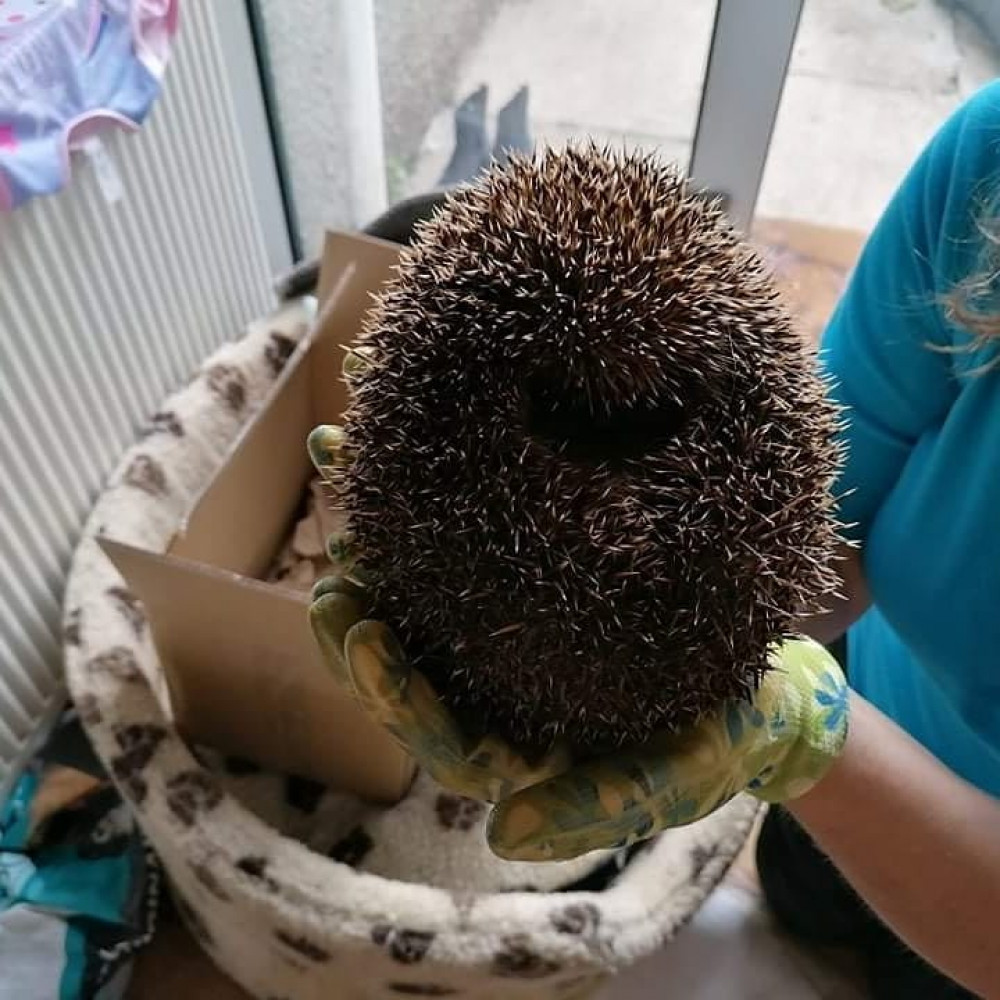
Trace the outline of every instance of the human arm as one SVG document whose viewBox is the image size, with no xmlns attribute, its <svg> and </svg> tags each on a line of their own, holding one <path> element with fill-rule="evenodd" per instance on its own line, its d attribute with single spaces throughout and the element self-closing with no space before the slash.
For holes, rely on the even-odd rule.
<svg viewBox="0 0 1000 1000">
<path fill-rule="evenodd" d="M 841 637 L 864 613 L 870 605 L 871 599 L 864 576 L 861 550 L 856 546 L 844 542 L 839 545 L 835 558 L 835 566 L 840 578 L 840 588 L 828 601 L 826 609 L 800 622 L 799 628 L 802 633 L 827 646 Z"/>
<path fill-rule="evenodd" d="M 969 989 L 986 997 L 1000 996 L 1000 950 L 996 945 L 996 924 L 1000 901 L 1000 803 L 957 777 L 892 722 L 860 697 L 852 695 L 849 734 L 843 750 L 823 779 L 810 791 L 786 805 L 871 908 L 918 954 Z"/>
<path fill-rule="evenodd" d="M 992 946 L 993 924 L 1000 898 L 1000 805 L 960 780 L 861 698 L 849 694 L 826 651 L 808 643 L 785 644 L 754 702 L 734 706 L 686 734 L 574 766 L 566 756 L 537 763 L 531 769 L 499 741 L 468 743 L 423 677 L 408 667 L 405 656 L 384 625 L 364 620 L 350 588 L 333 581 L 320 587 L 312 611 L 313 625 L 333 668 L 371 714 L 390 730 L 446 787 L 495 803 L 489 827 L 491 845 L 501 856 L 524 860 L 569 857 L 630 842 L 705 815 L 745 787 L 766 800 L 784 802 L 868 903 L 910 946 L 955 979 L 980 992 L 1000 980 L 1000 953 Z"/>
<path fill-rule="evenodd" d="M 501 856 L 524 860 L 569 857 L 630 842 L 705 815 L 747 786 L 764 800 L 784 802 L 868 903 L 913 948 L 952 977 L 989 997 L 986 987 L 1000 981 L 1000 954 L 991 944 L 1000 893 L 1000 804 L 965 784 L 861 698 L 849 694 L 832 658 L 812 643 L 785 643 L 754 702 L 737 705 L 680 737 L 669 737 L 601 759 L 576 764 L 563 754 L 535 763 L 531 768 L 499 740 L 467 742 L 424 678 L 409 668 L 404 654 L 384 624 L 364 620 L 354 589 L 333 579 L 319 588 L 312 609 L 312 622 L 331 666 L 368 712 L 389 728 L 440 783 L 459 792 L 495 803 L 489 827 L 491 845 Z"/>
<path fill-rule="evenodd" d="M 886 593 L 879 571 L 886 561 L 879 554 L 865 572 L 865 550 L 889 497 L 894 493 L 922 439 L 943 423 L 959 391 L 961 367 L 978 363 L 962 354 L 963 335 L 946 322 L 944 303 L 957 282 L 977 270 L 977 180 L 995 171 L 996 109 L 1000 87 L 993 87 L 953 114 L 918 158 L 871 234 L 823 336 L 819 353 L 820 368 L 829 379 L 831 398 L 843 408 L 843 467 L 834 488 L 845 540 L 834 562 L 843 580 L 839 595 L 830 601 L 827 611 L 799 623 L 801 631 L 826 644 L 842 636 L 876 599 L 892 615 L 897 587 Z"/>
</svg>

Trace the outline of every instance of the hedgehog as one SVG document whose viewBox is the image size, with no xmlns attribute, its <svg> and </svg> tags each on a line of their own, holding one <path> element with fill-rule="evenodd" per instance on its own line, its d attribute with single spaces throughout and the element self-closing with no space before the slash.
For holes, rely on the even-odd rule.
<svg viewBox="0 0 1000 1000">
<path fill-rule="evenodd" d="M 347 368 L 352 400 L 343 425 L 348 462 L 338 486 L 354 548 L 370 589 L 372 614 L 394 629 L 414 667 L 422 670 L 469 733 L 495 733 L 529 755 L 563 741 L 583 753 L 597 753 L 691 725 L 732 699 L 749 696 L 769 667 L 769 650 L 836 589 L 833 559 L 838 532 L 831 489 L 839 465 L 838 416 L 809 349 L 785 310 L 763 260 L 677 167 L 648 154 L 586 145 L 517 156 L 452 192 L 401 253 L 396 273 L 376 296 Z"/>
</svg>

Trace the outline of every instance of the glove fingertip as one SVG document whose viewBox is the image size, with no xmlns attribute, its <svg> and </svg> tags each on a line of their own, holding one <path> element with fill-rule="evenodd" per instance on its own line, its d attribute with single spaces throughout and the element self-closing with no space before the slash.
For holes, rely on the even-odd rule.
<svg viewBox="0 0 1000 1000">
<path fill-rule="evenodd" d="M 371 362 L 358 347 L 348 347 L 345 352 L 341 367 L 342 375 L 349 385 L 356 378 L 363 375 L 371 366 Z"/>
<path fill-rule="evenodd" d="M 554 846 L 545 840 L 546 817 L 544 812 L 535 802 L 529 789 L 504 799 L 493 808 L 489 816 L 486 830 L 489 847 L 493 853 L 504 860 L 519 861 L 551 860 L 554 856 Z"/>
<path fill-rule="evenodd" d="M 327 591 L 318 595 L 309 605 L 308 614 L 310 623 L 316 635 L 335 642 L 341 652 L 350 629 L 362 618 L 363 610 L 361 602 L 353 595 L 338 589 Z"/>
<path fill-rule="evenodd" d="M 323 598 L 337 594 L 343 595 L 354 596 L 355 585 L 338 574 L 331 574 L 321 578 L 314 584 L 310 593 L 310 603 L 314 604 Z"/>
<path fill-rule="evenodd" d="M 350 681 L 345 651 L 345 641 L 348 631 L 361 615 L 361 607 L 358 601 L 344 593 L 327 590 L 315 597 L 308 609 L 309 623 L 327 666 L 341 683 Z"/>
<path fill-rule="evenodd" d="M 328 560 L 335 566 L 346 568 L 352 568 L 354 557 L 353 539 L 348 532 L 338 531 L 329 535 L 325 544 L 325 550 Z"/>
<path fill-rule="evenodd" d="M 307 448 L 311 461 L 316 469 L 324 479 L 328 480 L 341 463 L 341 453 L 345 439 L 343 429 L 336 425 L 324 425 L 316 426 L 309 434 L 307 440 Z"/>
<path fill-rule="evenodd" d="M 400 697 L 409 677 L 409 669 L 406 654 L 394 633 L 385 623 L 371 620 L 362 620 L 353 625 L 346 634 L 345 651 L 349 666 L 359 689 Z"/>
</svg>

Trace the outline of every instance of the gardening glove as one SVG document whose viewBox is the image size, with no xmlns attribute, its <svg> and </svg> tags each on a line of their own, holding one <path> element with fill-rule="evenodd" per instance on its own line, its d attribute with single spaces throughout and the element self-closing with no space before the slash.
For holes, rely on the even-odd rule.
<svg viewBox="0 0 1000 1000">
<path fill-rule="evenodd" d="M 497 803 L 490 820 L 489 839 L 495 854 L 514 860 L 561 860 L 599 849 L 620 847 L 705 816 L 743 790 L 769 802 L 786 801 L 804 793 L 823 776 L 842 748 L 847 730 L 848 691 L 843 674 L 830 653 L 810 640 L 788 640 L 772 652 L 772 666 L 751 701 L 733 703 L 684 734 L 662 734 L 646 744 L 576 763 L 566 747 L 555 747 L 540 760 L 528 760 L 496 736 L 472 741 L 464 735 L 425 677 L 410 667 L 397 639 L 384 623 L 367 620 L 364 579 L 356 566 L 351 539 L 336 535 L 327 544 L 336 573 L 316 586 L 310 614 L 313 628 L 330 668 L 369 714 L 382 724 L 439 783 L 469 797 Z M 335 488 L 348 459 L 339 427 L 318 427 L 309 438 L 309 450 L 316 469 Z M 343 367 L 347 381 L 368 362 L 361 356 L 349 354 Z"/>
<path fill-rule="evenodd" d="M 367 601 L 364 574 L 357 566 L 350 538 L 334 534 L 327 540 L 327 552 L 335 572 L 315 585 L 309 614 L 311 626 L 326 663 L 339 681 L 377 722 L 381 723 L 438 783 L 457 793 L 483 801 L 496 802 L 523 788 L 563 773 L 572 763 L 567 749 L 556 747 L 530 760 L 493 735 L 471 740 L 463 733 L 421 672 L 411 670 L 398 641 L 386 624 L 366 619 Z M 311 459 L 325 480 L 336 488 L 344 462 L 343 434 L 338 427 L 320 426 L 310 436 L 308 444 Z"/>
<path fill-rule="evenodd" d="M 847 732 L 849 693 L 842 670 L 825 648 L 809 639 L 789 639 L 773 650 L 770 669 L 751 700 L 734 702 L 684 733 L 659 735 L 645 744 L 579 763 L 564 774 L 529 787 L 502 800 L 491 813 L 488 834 L 492 850 L 502 857 L 521 860 L 561 860 L 599 848 L 622 847 L 671 827 L 684 825 L 706 816 L 743 790 L 771 804 L 788 801 L 805 793 L 823 777 L 843 747 Z"/>
<path fill-rule="evenodd" d="M 371 717 L 390 732 L 407 752 L 441 785 L 463 796 L 494 803 L 525 787 L 543 782 L 566 770 L 571 762 L 568 752 L 558 748 L 530 761 L 497 737 L 467 738 L 420 671 L 411 670 L 396 637 L 384 623 L 365 619 L 363 588 L 354 580 L 334 574 L 314 587 L 309 620 L 326 662 L 340 682 Z"/>
</svg>

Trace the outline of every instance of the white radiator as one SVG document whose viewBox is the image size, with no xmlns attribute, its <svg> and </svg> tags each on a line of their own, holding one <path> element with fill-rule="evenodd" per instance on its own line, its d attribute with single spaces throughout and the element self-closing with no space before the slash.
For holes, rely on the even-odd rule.
<svg viewBox="0 0 1000 1000">
<path fill-rule="evenodd" d="M 125 198 L 110 204 L 102 196 L 89 160 L 76 159 L 70 188 L 0 218 L 0 802 L 32 740 L 63 701 L 59 633 L 62 583 L 79 528 L 112 465 L 165 395 L 182 384 L 205 355 L 271 306 L 273 274 L 291 264 L 290 251 L 246 14 L 241 0 L 189 0 L 181 5 L 181 27 L 161 97 L 141 133 L 104 140 L 121 175 Z"/>
</svg>

